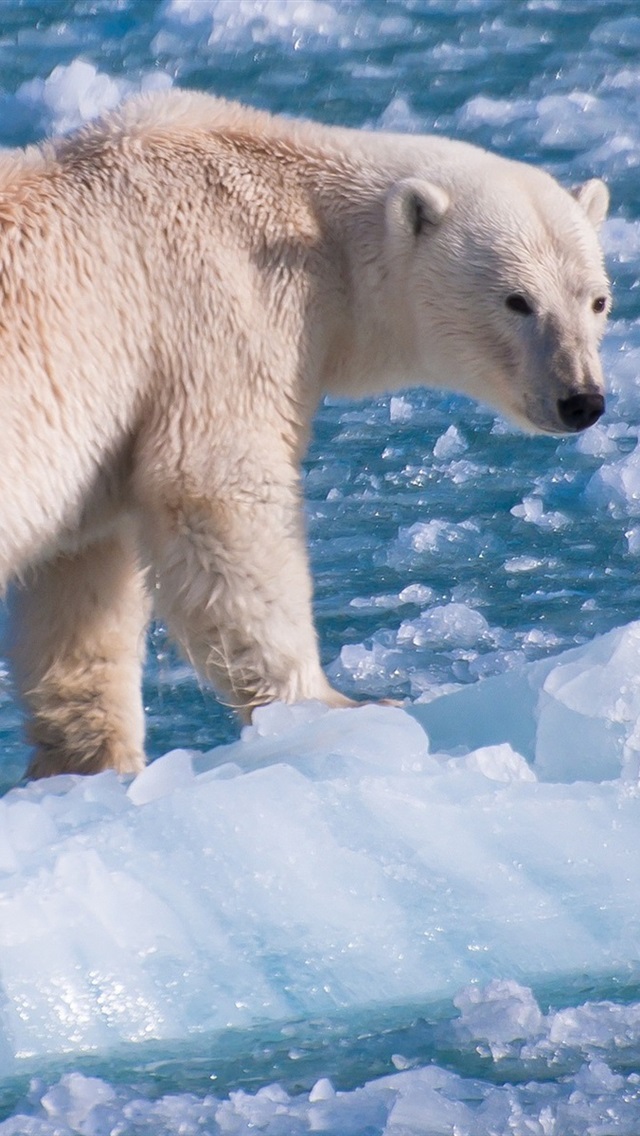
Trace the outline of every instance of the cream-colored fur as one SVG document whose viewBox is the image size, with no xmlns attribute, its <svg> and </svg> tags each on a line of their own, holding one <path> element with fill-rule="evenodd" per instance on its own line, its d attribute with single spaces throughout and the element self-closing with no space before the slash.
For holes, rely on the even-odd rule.
<svg viewBox="0 0 640 1136">
<path fill-rule="evenodd" d="M 70 137 L 0 157 L 0 407 L 3 441 L 0 469 L 0 589 L 11 585 L 11 653 L 18 692 L 28 710 L 34 775 L 113 768 L 134 772 L 143 764 L 143 728 L 139 686 L 148 595 L 201 675 L 246 717 L 258 703 L 316 697 L 341 706 L 349 701 L 329 686 L 319 664 L 299 496 L 299 467 L 316 404 L 327 390 L 353 396 L 422 382 L 464 391 L 499 408 L 530 429 L 562 433 L 558 401 L 603 390 L 597 350 L 605 315 L 592 310 L 609 294 L 595 231 L 606 211 L 607 191 L 595 180 L 570 195 L 544 173 L 454 141 L 356 132 L 279 119 L 202 95 L 175 92 L 141 99 Z M 531 314 L 508 310 L 506 296 L 525 295 Z"/>
</svg>

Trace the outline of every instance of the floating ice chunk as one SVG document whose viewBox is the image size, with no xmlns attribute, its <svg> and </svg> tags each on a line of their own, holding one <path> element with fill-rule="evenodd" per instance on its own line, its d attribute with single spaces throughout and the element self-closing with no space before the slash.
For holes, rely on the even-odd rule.
<svg viewBox="0 0 640 1136">
<path fill-rule="evenodd" d="M 413 407 L 410 401 L 404 396 L 392 396 L 390 400 L 389 411 L 390 421 L 393 423 L 409 421 L 413 415 Z"/>
<path fill-rule="evenodd" d="M 165 72 L 153 70 L 141 76 L 137 85 L 131 85 L 134 90 L 126 91 L 126 94 L 134 93 L 137 88 L 143 93 L 166 90 L 172 87 L 173 83 L 171 76 Z"/>
<path fill-rule="evenodd" d="M 542 685 L 538 706 L 538 721 L 536 743 L 536 768 L 541 777 L 560 780 L 597 779 L 619 776 L 626 766 L 628 775 L 635 776 L 637 759 L 640 749 L 636 725 L 640 719 L 640 673 L 636 664 L 640 653 L 640 625 L 636 624 L 622 636 L 612 633 L 593 644 L 588 655 L 559 662 L 547 675 Z"/>
<path fill-rule="evenodd" d="M 81 59 L 75 59 L 69 65 L 57 65 L 46 79 L 35 78 L 22 84 L 16 93 L 17 104 L 28 108 L 30 114 L 39 118 L 40 129 L 53 133 L 65 133 L 114 108 L 126 96 L 140 90 L 158 90 L 172 86 L 171 76 L 158 72 L 152 72 L 140 78 L 137 85 L 126 79 L 117 79 L 98 71 L 94 65 Z"/>
<path fill-rule="evenodd" d="M 396 594 L 385 594 L 368 597 L 355 597 L 350 600 L 350 606 L 362 609 L 394 609 L 405 604 L 414 604 L 418 606 L 423 606 L 433 601 L 435 594 L 434 589 L 422 584 L 416 583 L 407 586 Z"/>
<path fill-rule="evenodd" d="M 452 647 L 472 647 L 489 632 L 489 626 L 483 615 L 464 603 L 450 603 L 433 607 L 422 613 L 417 620 L 403 622 L 398 631 L 397 640 L 399 645 L 411 643 L 417 646 L 424 646 L 428 644 L 437 643 Z"/>
<path fill-rule="evenodd" d="M 65 1124 L 81 1133 L 92 1136 L 98 1132 L 95 1122 L 98 1118 L 90 1116 L 100 1107 L 115 1101 L 116 1095 L 112 1087 L 99 1078 L 85 1076 L 79 1073 L 64 1074 L 58 1084 L 51 1087 L 42 1097 L 42 1105 L 48 1117 L 53 1121 Z"/>
<path fill-rule="evenodd" d="M 591 171 L 601 170 L 603 174 L 613 177 L 618 172 L 637 168 L 640 163 L 640 155 L 638 151 L 638 139 L 637 134 L 620 132 L 606 138 L 602 145 L 594 147 L 589 154 Z"/>
<path fill-rule="evenodd" d="M 467 586 L 452 588 L 450 603 L 431 606 L 417 617 L 404 620 L 397 630 L 381 629 L 364 643 L 344 645 L 338 658 L 328 666 L 328 675 L 340 687 L 370 697 L 410 692 L 412 697 L 421 697 L 453 679 L 470 681 L 477 666 L 488 673 L 504 669 L 504 653 L 499 654 L 496 649 L 499 644 L 512 643 L 512 637 L 490 627 L 482 614 L 476 610 L 474 591 Z M 412 602 L 423 608 L 436 597 L 421 585 L 410 585 L 397 596 L 397 605 Z"/>
<path fill-rule="evenodd" d="M 603 1054 L 610 1048 L 613 1040 L 619 1052 L 637 1046 L 640 1035 L 640 1004 L 636 1002 L 627 1005 L 606 1001 L 566 1007 L 552 1012 L 547 1016 L 546 1035 L 530 1050 L 533 1057 L 540 1053 L 556 1055 L 562 1049 L 578 1049 L 587 1055 Z"/>
<path fill-rule="evenodd" d="M 382 595 L 367 597 L 355 597 L 349 601 L 351 607 L 366 609 L 394 609 L 402 602 L 397 594 L 384 594 Z"/>
<path fill-rule="evenodd" d="M 533 113 L 532 100 L 518 99 L 511 100 L 492 98 L 482 95 L 472 97 L 466 102 L 458 117 L 460 126 L 476 128 L 480 125 L 488 125 L 494 127 L 508 125 L 520 119 L 531 117 Z"/>
<path fill-rule="evenodd" d="M 481 477 L 487 473 L 486 469 L 475 462 L 464 459 L 451 461 L 445 470 L 446 476 L 456 485 L 477 481 Z"/>
<path fill-rule="evenodd" d="M 143 805 L 179 790 L 189 785 L 194 776 L 191 756 L 187 751 L 178 749 L 168 753 L 144 768 L 132 782 L 128 790 L 129 799 L 136 805 Z"/>
<path fill-rule="evenodd" d="M 640 443 L 633 451 L 616 461 L 604 465 L 594 473 L 585 490 L 586 499 L 599 507 L 605 506 L 614 517 L 640 516 Z"/>
<path fill-rule="evenodd" d="M 376 124 L 377 128 L 384 131 L 391 131 L 407 133 L 417 133 L 424 130 L 424 120 L 413 111 L 408 100 L 400 95 L 394 97 L 380 116 Z"/>
<path fill-rule="evenodd" d="M 95 66 L 77 58 L 70 65 L 57 65 L 46 79 L 32 79 L 23 84 L 17 92 L 17 99 L 40 113 L 49 129 L 61 134 L 104 112 L 114 108 L 121 100 L 126 86 L 107 75 L 99 72 Z"/>
<path fill-rule="evenodd" d="M 537 125 L 541 132 L 540 141 L 542 145 L 552 148 L 574 147 L 582 150 L 589 139 L 600 141 L 610 127 L 609 109 L 606 101 L 589 92 L 574 90 L 565 94 L 547 95 L 537 101 L 536 112 Z"/>
<path fill-rule="evenodd" d="M 416 522 L 408 528 L 400 531 L 401 537 L 416 551 L 434 551 L 443 537 L 452 540 L 455 532 L 455 526 L 447 522 L 439 520 L 433 520 L 426 522 Z"/>
<path fill-rule="evenodd" d="M 561 638 L 552 630 L 546 631 L 540 627 L 534 627 L 523 634 L 519 632 L 518 639 L 523 646 L 531 646 L 543 649 L 549 654 L 551 647 L 556 649 L 561 646 L 562 642 Z M 586 600 L 586 605 L 590 602 Z"/>
<path fill-rule="evenodd" d="M 607 257 L 619 263 L 629 263 L 636 264 L 640 255 L 640 222 L 619 217 L 610 217 L 604 222 L 600 233 L 600 237 Z M 581 436 L 580 440 L 585 439 L 593 431 L 599 432 L 605 429 L 601 424 L 597 424 Z M 639 77 L 636 72 L 636 83 Z"/>
<path fill-rule="evenodd" d="M 514 1053 L 514 1043 L 528 1041 L 543 1030 L 544 1018 L 531 990 L 514 981 L 497 979 L 490 982 L 486 987 L 469 986 L 453 999 L 462 1016 L 454 1023 L 454 1033 L 462 1040 L 471 1040 L 484 1042 L 493 1059 L 498 1060 Z"/>
<path fill-rule="evenodd" d="M 331 1100 L 335 1098 L 336 1094 L 332 1084 L 330 1080 L 326 1078 L 321 1078 L 314 1085 L 309 1094 L 309 1103 L 315 1103 L 319 1101 Z"/>
<path fill-rule="evenodd" d="M 219 0 L 166 0 L 162 13 L 164 19 L 173 20 L 186 25 L 192 25 L 212 20 L 219 5 Z"/>
<path fill-rule="evenodd" d="M 625 531 L 624 535 L 627 541 L 628 552 L 630 556 L 640 556 L 640 526 L 635 526 Z"/>
<path fill-rule="evenodd" d="M 636 49 L 640 48 L 640 18 L 632 15 L 610 20 L 605 20 L 597 24 L 590 34 L 590 41 L 600 44 L 614 47 L 616 51 L 621 47 Z"/>
<path fill-rule="evenodd" d="M 209 42 L 228 50 L 239 43 L 259 44 L 297 39 L 302 33 L 312 34 L 335 39 L 347 26 L 343 15 L 335 5 L 322 0 L 169 0 L 163 11 L 165 19 L 196 30 L 203 25 L 210 27 Z"/>
<path fill-rule="evenodd" d="M 140 1099 L 138 1086 L 119 1085 L 113 1090 L 106 1082 L 76 1074 L 77 1079 L 98 1082 L 86 1093 L 96 1092 L 96 1104 L 86 1112 L 79 1128 L 62 1109 L 55 1117 L 48 1117 L 42 1102 L 49 1092 L 40 1082 L 34 1082 L 27 1106 L 31 1115 L 20 1113 L 0 1124 L 0 1136 L 108 1136 L 113 1133 L 195 1136 L 202 1132 L 244 1136 L 257 1131 L 263 1136 L 296 1136 L 315 1131 L 330 1136 L 400 1136 L 458 1136 L 552 1136 L 559 1134 L 615 1133 L 619 1136 L 638 1136 L 638 1075 L 614 1073 L 604 1060 L 595 1058 L 558 1081 L 496 1084 L 447 1071 L 435 1065 L 393 1073 L 352 1090 L 317 1096 L 315 1086 L 309 1094 L 290 1095 L 278 1085 L 268 1085 L 254 1093 L 235 1091 L 225 1100 L 188 1093 L 166 1095 L 156 1099 Z M 104 1103 L 99 1103 L 99 1085 L 103 1085 Z M 398 1065 L 405 1060 L 397 1054 Z M 323 1078 L 317 1085 L 329 1084 Z"/>
<path fill-rule="evenodd" d="M 638 437 L 638 409 L 640 405 L 640 349 L 635 340 L 635 324 L 620 321 L 613 323 L 603 346 L 603 357 L 608 377 L 608 386 L 614 405 L 615 416 L 611 417 L 608 431 L 611 437 L 617 440 L 623 439 L 632 443 L 636 442 Z M 629 446 L 624 446 L 628 456 Z"/>
<path fill-rule="evenodd" d="M 545 512 L 542 500 L 538 497 L 526 496 L 520 505 L 512 507 L 510 511 L 512 515 L 522 519 L 526 522 L 535 524 L 542 529 L 547 529 L 555 531 L 570 524 L 570 518 L 560 512 Z"/>
<path fill-rule="evenodd" d="M 614 1073 L 604 1061 L 592 1061 L 578 1072 L 575 1080 L 576 1094 L 585 1093 L 592 1095 L 596 1093 L 600 1094 L 604 1091 L 609 1094 L 621 1093 L 625 1086 L 625 1079 L 622 1075 Z"/>
<path fill-rule="evenodd" d="M 376 1087 L 385 1088 L 394 1095 L 387 1125 L 379 1130 L 386 1136 L 392 1136 L 396 1133 L 408 1136 L 416 1136 L 421 1133 L 437 1136 L 462 1133 L 476 1135 L 471 1125 L 478 1098 L 475 1093 L 472 1109 L 460 1098 L 455 1076 L 438 1068 L 428 1068 L 413 1072 L 406 1072 L 382 1079 Z"/>
<path fill-rule="evenodd" d="M 504 567 L 506 572 L 513 573 L 527 572 L 532 571 L 542 566 L 544 561 L 538 558 L 527 555 L 520 555 L 522 556 L 513 557 L 505 561 Z"/>
<path fill-rule="evenodd" d="M 399 600 L 403 603 L 413 603 L 421 606 L 431 602 L 435 594 L 432 588 L 422 584 L 416 583 L 405 586 L 399 594 Z"/>
<path fill-rule="evenodd" d="M 479 526 L 473 521 L 464 521 L 458 524 L 436 518 L 425 522 L 419 521 L 408 527 L 400 528 L 397 539 L 386 552 L 386 561 L 390 566 L 402 569 L 408 566 L 413 566 L 425 558 L 436 555 L 440 558 L 458 558 L 466 552 L 470 555 L 478 552 L 482 539 Z"/>
<path fill-rule="evenodd" d="M 411 710 L 429 733 L 433 751 L 453 751 L 462 745 L 470 751 L 505 741 L 531 762 L 538 777 L 549 781 L 600 780 L 621 776 L 636 778 L 640 759 L 640 623 L 633 623 L 595 639 L 587 645 L 494 677 L 425 704 L 414 705 Z"/>
<path fill-rule="evenodd" d="M 387 36 L 395 38 L 406 39 L 412 35 L 414 31 L 414 25 L 412 19 L 408 16 L 404 16 L 399 14 L 385 17 L 380 20 L 380 25 L 381 35 Z"/>
<path fill-rule="evenodd" d="M 605 427 L 596 424 L 579 436 L 576 441 L 575 446 L 581 453 L 597 457 L 604 457 L 611 454 L 617 454 L 618 450 L 615 439 Z"/>
<path fill-rule="evenodd" d="M 391 1062 L 394 1068 L 399 1071 L 403 1071 L 411 1068 L 415 1068 L 419 1063 L 419 1060 L 408 1058 L 401 1054 L 393 1054 L 391 1057 Z"/>
<path fill-rule="evenodd" d="M 389 679 L 387 670 L 389 661 L 389 652 L 387 647 L 375 641 L 370 648 L 363 644 L 345 644 L 341 649 L 338 659 L 329 669 L 329 676 L 336 679 L 345 672 L 356 685 L 363 685 L 371 696 L 382 696 L 388 692 Z"/>
<path fill-rule="evenodd" d="M 462 436 L 458 429 L 452 424 L 437 440 L 433 448 L 434 455 L 438 460 L 449 459 L 457 456 L 468 448 L 468 444 Z"/>
</svg>

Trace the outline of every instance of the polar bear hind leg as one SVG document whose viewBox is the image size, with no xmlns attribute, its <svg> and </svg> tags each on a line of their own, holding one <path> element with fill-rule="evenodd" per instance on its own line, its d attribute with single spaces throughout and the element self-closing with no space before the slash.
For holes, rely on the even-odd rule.
<svg viewBox="0 0 640 1136">
<path fill-rule="evenodd" d="M 144 655 L 144 636 L 149 606 L 132 532 L 124 525 L 115 533 L 71 554 L 61 555 L 30 570 L 10 597 L 10 653 L 17 692 L 28 714 L 28 738 L 35 748 L 28 773 L 31 778 L 68 772 L 95 773 L 110 767 L 121 773 L 139 772 L 144 766 L 144 721 L 141 691 L 141 672 Z"/>
</svg>

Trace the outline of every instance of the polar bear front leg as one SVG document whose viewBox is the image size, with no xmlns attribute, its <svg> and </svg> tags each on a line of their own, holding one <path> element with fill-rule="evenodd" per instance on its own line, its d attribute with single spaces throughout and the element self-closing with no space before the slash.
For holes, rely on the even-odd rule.
<svg viewBox="0 0 640 1136">
<path fill-rule="evenodd" d="M 27 712 L 27 735 L 35 748 L 27 775 L 34 778 L 63 773 L 94 773 L 110 767 L 122 773 L 138 772 L 144 765 L 144 721 L 141 691 L 141 670 L 144 654 L 144 634 L 149 606 L 131 532 L 125 530 L 69 555 L 62 555 L 31 570 L 10 598 L 10 636 L 9 651 L 17 691 Z"/>
<path fill-rule="evenodd" d="M 296 486 L 278 492 L 252 496 L 226 496 L 224 501 L 199 494 L 157 500 L 147 511 L 148 543 L 152 548 L 157 579 L 156 608 L 200 675 L 247 721 L 254 707 L 276 700 L 291 702 L 314 698 L 336 706 L 351 706 L 353 702 L 330 686 L 322 670 L 312 616 L 311 587 Z"/>
</svg>

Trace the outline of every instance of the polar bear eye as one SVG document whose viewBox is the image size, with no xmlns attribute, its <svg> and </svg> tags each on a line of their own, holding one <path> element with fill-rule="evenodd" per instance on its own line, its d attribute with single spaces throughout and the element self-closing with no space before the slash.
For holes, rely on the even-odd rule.
<svg viewBox="0 0 640 1136">
<path fill-rule="evenodd" d="M 592 309 L 594 313 L 599 314 L 605 311 L 607 304 L 607 298 L 603 296 L 595 298 L 592 304 Z"/>
<path fill-rule="evenodd" d="M 533 314 L 533 309 L 527 300 L 522 294 L 515 293 L 507 296 L 505 303 L 508 309 L 523 315 L 529 315 Z"/>
</svg>

